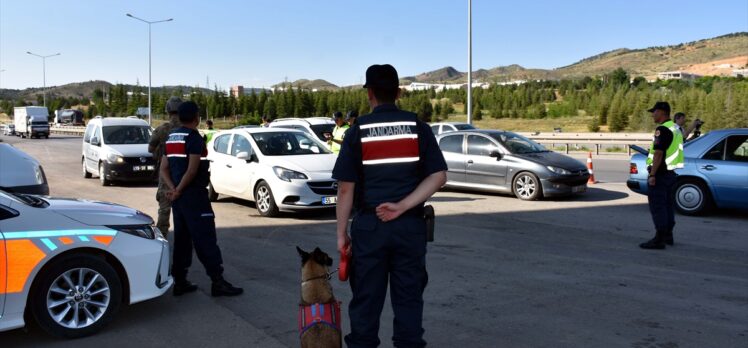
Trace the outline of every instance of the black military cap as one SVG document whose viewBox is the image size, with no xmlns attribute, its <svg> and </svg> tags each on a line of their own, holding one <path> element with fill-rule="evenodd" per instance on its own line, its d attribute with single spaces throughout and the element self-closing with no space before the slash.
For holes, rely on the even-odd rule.
<svg viewBox="0 0 748 348">
<path fill-rule="evenodd" d="M 335 119 L 342 118 L 343 116 L 342 112 L 338 111 L 335 111 L 333 114 L 333 118 Z"/>
<path fill-rule="evenodd" d="M 358 112 L 355 110 L 351 110 L 347 112 L 346 119 L 349 120 L 349 119 L 358 117 Z"/>
<path fill-rule="evenodd" d="M 670 106 L 668 102 L 659 101 L 655 103 L 655 105 L 650 109 L 646 111 L 650 112 L 654 112 L 656 110 L 660 110 L 664 111 L 669 114 L 671 110 Z"/>
<path fill-rule="evenodd" d="M 399 85 L 399 80 L 397 72 L 395 68 L 387 63 L 383 65 L 373 65 L 368 68 L 366 72 L 366 82 L 363 87 L 366 88 L 397 88 Z"/>
</svg>

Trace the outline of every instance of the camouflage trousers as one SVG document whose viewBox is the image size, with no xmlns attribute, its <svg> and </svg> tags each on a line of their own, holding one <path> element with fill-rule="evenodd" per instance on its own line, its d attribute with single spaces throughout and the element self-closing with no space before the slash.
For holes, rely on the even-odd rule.
<svg viewBox="0 0 748 348">
<path fill-rule="evenodd" d="M 159 205 L 158 214 L 156 225 L 166 238 L 170 227 L 171 201 L 167 198 L 166 193 L 168 189 L 167 185 L 161 180 L 159 180 L 158 187 L 156 195 L 156 199 Z"/>
</svg>

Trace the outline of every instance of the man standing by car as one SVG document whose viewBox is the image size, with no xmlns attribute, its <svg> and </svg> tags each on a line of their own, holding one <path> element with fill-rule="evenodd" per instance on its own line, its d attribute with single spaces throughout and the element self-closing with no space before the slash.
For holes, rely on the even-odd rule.
<svg viewBox="0 0 748 348">
<path fill-rule="evenodd" d="M 331 151 L 337 155 L 340 151 L 341 145 L 343 142 L 346 130 L 350 127 L 343 118 L 343 114 L 339 111 L 336 111 L 333 115 L 334 121 L 336 125 L 334 128 L 331 136 L 328 143 L 329 143 Z"/>
<path fill-rule="evenodd" d="M 349 128 L 354 126 L 356 122 L 356 120 L 358 116 L 358 112 L 355 110 L 349 110 L 346 116 L 346 123 L 348 124 Z"/>
<path fill-rule="evenodd" d="M 394 318 L 393 342 L 395 347 L 424 347 L 426 343 L 423 338 L 423 293 L 428 280 L 425 264 L 427 229 L 424 213 L 424 202 L 446 182 L 447 164 L 428 125 L 419 121 L 416 114 L 399 110 L 394 103 L 400 94 L 399 81 L 395 68 L 390 65 L 373 65 L 366 70 L 366 87 L 372 113 L 359 118 L 343 140 L 341 151 L 332 174 L 339 183 L 337 210 L 337 243 L 339 252 L 351 255 L 350 279 L 353 296 L 349 309 L 351 333 L 344 338 L 348 347 L 375 347 L 379 345 L 378 330 L 389 278 Z M 355 212 L 349 237 L 347 230 L 348 221 L 352 208 Z"/>
<path fill-rule="evenodd" d="M 652 113 L 653 121 L 658 125 L 655 131 L 653 142 L 650 148 L 647 163 L 649 169 L 648 184 L 648 201 L 656 232 L 655 237 L 639 246 L 644 249 L 664 249 L 666 245 L 674 245 L 673 230 L 675 224 L 674 215 L 674 187 L 676 183 L 676 176 L 675 169 L 683 168 L 684 162 L 682 133 L 677 129 L 675 124 L 670 118 L 670 105 L 666 102 L 658 102 L 648 111 Z"/>
<path fill-rule="evenodd" d="M 195 291 L 198 287 L 187 280 L 186 276 L 192 260 L 193 244 L 198 258 L 205 268 L 212 281 L 211 296 L 235 296 L 242 293 L 243 289 L 235 287 L 223 278 L 223 264 L 221 252 L 218 246 L 215 225 L 215 217 L 208 196 L 207 188 L 209 180 L 209 163 L 207 159 L 207 149 L 205 143 L 197 130 L 199 124 L 198 107 L 196 103 L 188 101 L 181 104 L 178 109 L 179 117 L 182 126 L 172 131 L 166 143 L 165 153 L 160 168 L 162 177 L 169 191 L 165 194 L 171 200 L 174 214 L 175 235 L 174 239 L 172 272 L 175 282 L 173 291 L 175 296 Z"/>
<path fill-rule="evenodd" d="M 699 121 L 698 119 L 693 122 L 690 126 L 686 126 L 686 117 L 685 113 L 681 112 L 674 113 L 674 123 L 676 124 L 676 128 L 681 132 L 683 140 L 686 141 L 693 130 L 696 128 Z"/>
<path fill-rule="evenodd" d="M 160 163 L 161 159 L 164 154 L 165 144 L 170 132 L 174 129 L 180 126 L 177 110 L 182 101 L 179 97 L 171 96 L 167 102 L 166 107 L 166 111 L 169 117 L 169 122 L 163 124 L 156 128 L 153 133 L 149 142 L 148 150 L 156 161 L 156 168 L 160 168 Z M 161 231 L 166 238 L 170 227 L 171 202 L 165 195 L 167 188 L 159 174 L 161 172 L 157 170 L 155 175 L 159 175 L 158 182 L 158 186 L 156 194 L 156 199 L 159 205 L 157 221 L 156 225 Z"/>
</svg>

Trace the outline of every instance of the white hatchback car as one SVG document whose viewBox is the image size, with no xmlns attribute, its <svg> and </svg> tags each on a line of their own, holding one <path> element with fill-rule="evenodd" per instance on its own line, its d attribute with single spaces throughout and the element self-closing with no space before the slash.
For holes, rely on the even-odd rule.
<svg viewBox="0 0 748 348">
<path fill-rule="evenodd" d="M 209 192 L 211 200 L 215 200 L 222 194 L 256 202 L 259 213 L 264 216 L 275 216 L 280 211 L 289 211 L 325 208 L 335 206 L 337 197 L 337 183 L 332 178 L 332 172 L 337 156 L 331 153 L 322 142 L 302 131 L 279 128 L 249 128 L 224 131 L 215 135 L 208 145 L 210 165 L 210 179 Z"/>
<path fill-rule="evenodd" d="M 23 327 L 26 319 L 33 318 L 42 329 L 54 335 L 71 338 L 90 335 L 102 329 L 113 317 L 122 303 L 131 304 L 158 297 L 166 292 L 173 282 L 170 272 L 169 246 L 149 216 L 130 208 L 108 203 L 8 193 L 0 189 L 0 331 Z"/>
</svg>

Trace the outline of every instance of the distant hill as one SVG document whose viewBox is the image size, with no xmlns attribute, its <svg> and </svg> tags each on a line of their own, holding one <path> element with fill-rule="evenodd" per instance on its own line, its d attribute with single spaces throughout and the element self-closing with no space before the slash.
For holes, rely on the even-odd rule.
<svg viewBox="0 0 748 348">
<path fill-rule="evenodd" d="M 675 70 L 682 70 L 705 75 L 729 75 L 733 69 L 748 65 L 748 31 L 723 36 L 670 46 L 651 47 L 642 49 L 633 49 L 621 48 L 583 59 L 571 65 L 550 70 L 542 69 L 527 69 L 517 64 L 473 71 L 473 77 L 476 81 L 491 82 L 498 82 L 516 80 L 538 80 L 572 78 L 580 78 L 586 76 L 600 76 L 620 67 L 628 71 L 630 75 L 637 76 L 653 77 L 659 72 Z M 466 73 L 458 71 L 452 67 L 445 67 L 441 69 L 401 78 L 401 84 L 408 84 L 412 82 L 441 83 L 466 82 Z"/>
<path fill-rule="evenodd" d="M 273 88 L 279 88 L 291 86 L 299 88 L 313 90 L 313 89 L 320 90 L 335 90 L 339 88 L 338 86 L 329 82 L 325 80 L 319 79 L 312 80 L 304 79 L 301 79 L 288 83 L 285 82 L 274 85 Z"/>
<path fill-rule="evenodd" d="M 95 80 L 95 81 L 80 82 L 48 87 L 46 92 L 48 97 L 82 98 L 86 97 L 91 98 L 95 89 L 107 90 L 114 85 L 106 81 Z M 11 89 L 4 89 L 0 90 L 0 99 L 17 99 L 21 98 L 27 101 L 32 101 L 36 100 L 36 96 L 42 94 L 42 88 L 28 88 L 23 90 Z M 195 87 L 185 86 L 161 86 L 159 87 L 152 87 L 152 93 L 160 93 L 164 90 L 169 93 L 180 89 L 186 93 L 195 89 Z M 132 85 L 123 85 L 129 90 L 133 90 L 138 86 Z M 212 90 L 198 87 L 204 93 L 208 93 Z M 139 86 L 145 92 L 147 91 L 147 86 Z"/>
</svg>

